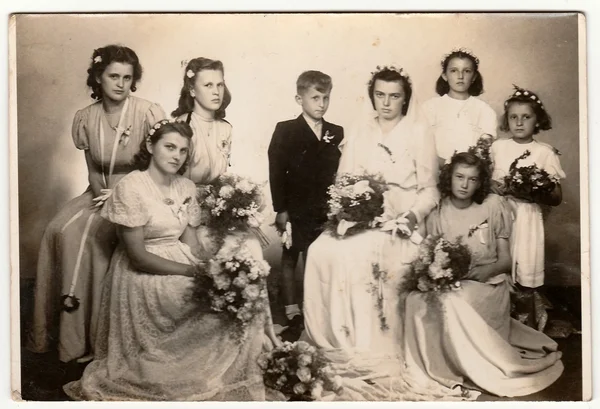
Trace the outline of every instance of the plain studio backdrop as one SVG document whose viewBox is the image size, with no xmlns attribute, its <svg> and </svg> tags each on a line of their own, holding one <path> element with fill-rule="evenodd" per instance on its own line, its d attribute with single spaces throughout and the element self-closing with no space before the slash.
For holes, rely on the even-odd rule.
<svg viewBox="0 0 600 409">
<path fill-rule="evenodd" d="M 454 47 L 468 47 L 479 57 L 485 92 L 480 96 L 500 115 L 513 83 L 538 92 L 553 120 L 553 129 L 539 134 L 536 139 L 553 145 L 562 152 L 561 163 L 567 175 L 563 185 L 563 203 L 551 212 L 546 223 L 547 284 L 580 285 L 580 224 L 578 18 L 576 14 L 412 14 L 295 14 L 139 15 L 53 15 L 19 16 L 17 20 L 17 71 L 20 274 L 22 278 L 34 278 L 40 240 L 46 225 L 65 203 L 83 192 L 88 185 L 84 154 L 75 148 L 71 138 L 71 124 L 76 111 L 94 102 L 85 83 L 92 52 L 96 48 L 115 43 L 125 45 L 136 51 L 144 68 L 143 76 L 134 95 L 160 104 L 168 114 L 176 107 L 184 73 L 182 62 L 200 56 L 221 60 L 225 67 L 225 79 L 233 97 L 226 119 L 233 125 L 232 171 L 268 182 L 267 148 L 276 122 L 296 117 L 301 111 L 294 99 L 296 78 L 304 69 L 320 70 L 332 76 L 334 85 L 327 120 L 348 128 L 371 111 L 366 86 L 374 67 L 395 62 L 407 70 L 415 86 L 416 95 L 421 102 L 435 96 L 435 82 L 440 73 L 440 58 Z M 264 190 L 269 204 L 265 212 L 267 232 L 273 241 L 265 257 L 274 267 L 279 265 L 280 243 L 270 224 L 274 220 L 267 183 Z"/>
</svg>

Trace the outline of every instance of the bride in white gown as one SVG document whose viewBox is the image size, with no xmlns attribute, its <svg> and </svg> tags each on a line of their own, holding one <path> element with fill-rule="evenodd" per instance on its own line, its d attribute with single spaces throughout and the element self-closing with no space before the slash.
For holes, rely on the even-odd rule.
<svg viewBox="0 0 600 409">
<path fill-rule="evenodd" d="M 340 240 L 325 231 L 309 248 L 304 281 L 304 310 L 306 331 L 302 338 L 321 348 L 344 380 L 346 393 L 339 398 L 353 400 L 431 400 L 442 397 L 435 385 L 417 387 L 406 377 L 402 349 L 402 320 L 399 313 L 398 285 L 418 253 L 417 240 L 393 236 L 387 231 L 369 230 Z M 384 214 L 390 221 L 407 213 L 408 227 L 414 231 L 435 206 L 439 199 L 437 180 L 438 167 L 434 142 L 425 121 L 421 119 L 410 79 L 403 69 L 389 65 L 374 72 L 368 88 L 371 101 L 376 114 L 352 130 L 343 149 L 338 173 L 380 173 L 390 188 L 385 194 Z M 376 297 L 383 298 L 382 308 L 388 327 L 382 328 Z M 387 280 L 374 278 L 373 269 L 374 263 L 387 273 Z"/>
</svg>

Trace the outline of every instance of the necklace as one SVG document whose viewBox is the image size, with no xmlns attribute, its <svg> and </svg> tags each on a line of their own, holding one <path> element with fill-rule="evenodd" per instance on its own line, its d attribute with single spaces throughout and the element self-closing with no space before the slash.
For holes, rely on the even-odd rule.
<svg viewBox="0 0 600 409">
<path fill-rule="evenodd" d="M 104 112 L 107 122 L 110 128 L 116 131 L 118 127 L 118 123 L 120 118 L 120 112 L 112 113 L 108 113 Z"/>
<path fill-rule="evenodd" d="M 164 192 L 159 186 L 157 182 L 152 178 L 148 172 L 149 171 L 145 171 L 147 176 L 151 181 L 157 192 L 162 199 L 162 201 L 165 205 L 170 206 L 174 205 L 174 200 L 170 197 L 172 193 L 173 182 L 171 181 L 167 188 L 168 192 L 166 195 Z"/>
</svg>

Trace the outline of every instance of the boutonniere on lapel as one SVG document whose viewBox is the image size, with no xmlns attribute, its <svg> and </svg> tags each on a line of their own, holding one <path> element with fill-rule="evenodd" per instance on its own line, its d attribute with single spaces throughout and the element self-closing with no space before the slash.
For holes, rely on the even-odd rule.
<svg viewBox="0 0 600 409">
<path fill-rule="evenodd" d="M 332 141 L 335 137 L 335 135 L 331 134 L 330 133 L 328 129 L 325 133 L 325 134 L 322 139 L 325 143 L 331 143 Z"/>
<path fill-rule="evenodd" d="M 125 146 L 129 143 L 132 125 L 129 125 L 121 134 L 120 136 L 119 143 L 122 143 L 124 147 Z"/>
<path fill-rule="evenodd" d="M 488 220 L 487 219 L 478 225 L 470 225 L 469 230 L 468 237 L 472 237 L 476 232 L 479 232 L 479 239 L 481 244 L 486 244 L 486 242 L 483 234 L 483 230 L 489 228 Z"/>
<path fill-rule="evenodd" d="M 176 215 L 181 222 L 183 222 L 183 217 L 187 212 L 188 208 L 191 203 L 192 198 L 190 196 L 186 197 L 182 203 L 182 204 L 178 209 L 176 213 Z"/>
</svg>

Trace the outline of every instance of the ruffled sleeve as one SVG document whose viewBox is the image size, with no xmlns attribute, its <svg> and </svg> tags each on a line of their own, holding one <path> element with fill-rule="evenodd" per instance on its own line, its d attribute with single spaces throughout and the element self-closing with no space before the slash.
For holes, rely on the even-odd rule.
<svg viewBox="0 0 600 409">
<path fill-rule="evenodd" d="M 145 116 L 145 120 L 143 132 L 144 132 L 144 137 L 147 135 L 151 127 L 159 121 L 167 118 L 165 113 L 161 106 L 155 103 L 152 103 L 147 111 Z"/>
<path fill-rule="evenodd" d="M 87 121 L 89 113 L 89 109 L 83 109 L 76 112 L 73 123 L 72 128 L 72 137 L 75 145 L 77 149 L 85 150 L 89 150 L 89 141 L 85 125 Z"/>
<path fill-rule="evenodd" d="M 423 103 L 422 108 L 422 112 L 427 121 L 430 126 L 436 126 L 436 104 L 440 97 L 435 97 L 428 100 Z"/>
<path fill-rule="evenodd" d="M 491 194 L 486 198 L 486 202 L 490 208 L 490 222 L 495 238 L 500 239 L 509 239 L 511 235 L 513 221 L 510 206 L 506 199 L 500 195 Z"/>
<path fill-rule="evenodd" d="M 115 224 L 133 228 L 143 226 L 148 222 L 149 218 L 148 209 L 143 199 L 144 195 L 139 192 L 139 188 L 140 184 L 136 177 L 134 177 L 140 173 L 136 172 L 130 174 L 122 179 L 114 188 L 112 194 L 101 209 L 101 216 L 106 219 Z"/>
<path fill-rule="evenodd" d="M 438 206 L 425 218 L 426 234 L 427 236 L 431 235 L 433 236 L 442 235 L 441 221 L 440 206 Z"/>
<path fill-rule="evenodd" d="M 186 178 L 181 178 L 184 182 L 184 190 L 185 198 L 190 198 L 190 202 L 187 207 L 188 219 L 188 224 L 193 227 L 199 226 L 201 221 L 200 215 L 201 215 L 200 207 L 197 199 L 196 186 L 191 180 Z"/>
<path fill-rule="evenodd" d="M 497 135 L 498 122 L 496 113 L 488 104 L 484 103 L 485 105 L 482 111 L 482 116 L 480 120 L 480 124 L 482 133 L 491 135 L 495 139 Z"/>
<path fill-rule="evenodd" d="M 547 171 L 551 175 L 555 176 L 561 179 L 567 178 L 564 171 L 561 166 L 558 154 L 553 151 L 552 148 L 547 148 L 551 150 L 546 157 L 545 163 L 542 165 L 543 169 Z"/>
</svg>

